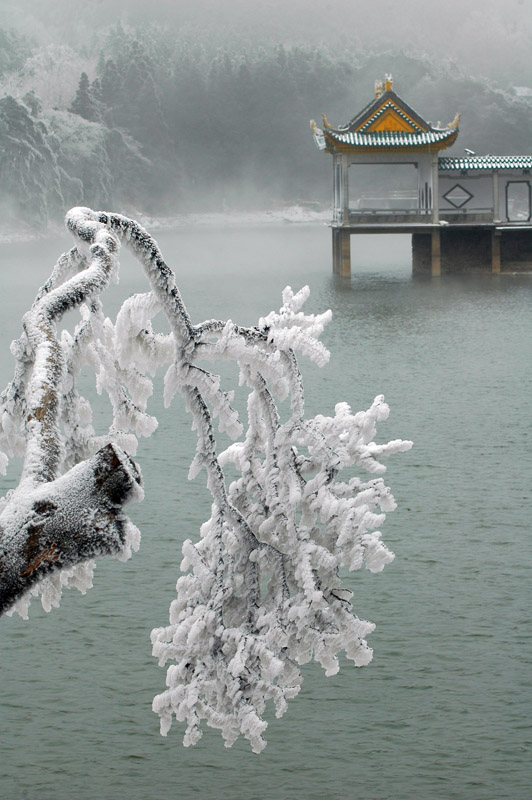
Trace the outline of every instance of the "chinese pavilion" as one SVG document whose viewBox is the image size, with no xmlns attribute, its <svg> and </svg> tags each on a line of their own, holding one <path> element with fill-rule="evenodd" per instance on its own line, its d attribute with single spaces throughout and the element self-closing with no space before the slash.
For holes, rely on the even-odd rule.
<svg viewBox="0 0 532 800">
<path fill-rule="evenodd" d="M 465 157 L 441 156 L 441 151 L 455 144 L 459 131 L 459 114 L 447 125 L 428 123 L 394 92 L 391 75 L 387 75 L 384 82 L 376 81 L 374 99 L 345 126 L 331 126 L 324 113 L 322 129 L 311 121 L 315 142 L 319 149 L 331 154 L 333 159 L 333 270 L 347 277 L 350 273 L 350 235 L 357 233 L 412 233 L 414 271 L 429 271 L 434 275 L 460 268 L 489 266 L 493 272 L 500 272 L 501 267 L 514 269 L 532 266 L 531 225 L 531 181 L 532 156 L 478 156 L 468 149 Z"/>
</svg>

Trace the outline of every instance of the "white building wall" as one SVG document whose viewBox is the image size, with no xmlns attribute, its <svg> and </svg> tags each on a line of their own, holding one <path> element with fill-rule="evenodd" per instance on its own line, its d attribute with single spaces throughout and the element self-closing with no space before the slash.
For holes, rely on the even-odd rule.
<svg viewBox="0 0 532 800">
<path fill-rule="evenodd" d="M 464 175 L 457 171 L 452 173 L 446 171 L 439 173 L 439 189 L 440 209 L 443 214 L 455 213 L 467 215 L 467 213 L 494 213 L 494 171 L 484 172 L 480 174 L 470 173 Z M 532 176 L 525 174 L 520 169 L 514 171 L 498 170 L 497 177 L 498 208 L 494 214 L 495 221 L 526 221 L 532 219 Z"/>
<path fill-rule="evenodd" d="M 442 213 L 449 212 L 465 213 L 469 212 L 480 213 L 487 213 L 493 211 L 493 182 L 491 173 L 478 175 L 449 174 L 445 172 L 439 172 L 439 189 L 440 209 Z"/>
</svg>

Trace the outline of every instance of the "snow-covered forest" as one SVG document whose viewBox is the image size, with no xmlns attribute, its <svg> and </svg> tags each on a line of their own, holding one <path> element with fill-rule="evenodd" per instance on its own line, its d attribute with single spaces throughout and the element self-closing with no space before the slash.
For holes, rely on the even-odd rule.
<svg viewBox="0 0 532 800">
<path fill-rule="evenodd" d="M 532 102 L 516 95 L 513 85 L 527 83 L 524 75 L 483 64 L 483 77 L 472 77 L 473 66 L 457 47 L 427 56 L 421 46 L 395 42 L 391 48 L 360 35 L 348 39 L 301 43 L 293 36 L 288 40 L 231 38 L 226 31 L 203 31 L 156 22 L 135 25 L 132 18 L 130 24 L 115 22 L 81 42 L 79 35 L 59 43 L 9 29 L 0 30 L 0 204 L 4 223 L 24 219 L 36 227 L 60 218 L 70 206 L 119 207 L 130 214 L 166 215 L 191 210 L 211 210 L 310 201 L 329 202 L 329 163 L 316 152 L 308 128 L 308 120 L 326 111 L 330 119 L 342 123 L 371 99 L 375 77 L 392 71 L 396 90 L 426 118 L 435 120 L 462 113 L 459 153 L 465 145 L 479 153 L 529 153 Z M 514 37 L 516 57 L 526 49 L 527 30 L 505 31 Z M 467 28 L 473 46 L 471 19 Z M 490 34 L 483 19 L 484 36 Z"/>
</svg>

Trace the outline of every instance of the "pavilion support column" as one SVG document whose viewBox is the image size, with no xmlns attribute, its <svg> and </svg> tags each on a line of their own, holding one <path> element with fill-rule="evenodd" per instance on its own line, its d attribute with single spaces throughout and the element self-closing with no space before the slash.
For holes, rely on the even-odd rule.
<svg viewBox="0 0 532 800">
<path fill-rule="evenodd" d="M 499 274 L 501 270 L 501 237 L 494 229 L 491 236 L 491 251 L 492 273 Z"/>
<path fill-rule="evenodd" d="M 337 222 L 340 220 L 342 212 L 342 202 L 341 198 L 342 194 L 341 159 L 338 155 L 333 155 L 333 221 Z"/>
<path fill-rule="evenodd" d="M 499 195 L 499 179 L 498 170 L 495 169 L 492 174 L 493 188 L 493 221 L 496 223 L 500 222 Z"/>
<path fill-rule="evenodd" d="M 351 260 L 350 237 L 350 231 L 345 229 L 341 229 L 341 267 L 340 276 L 348 278 L 351 276 Z"/>
<path fill-rule="evenodd" d="M 436 225 L 439 221 L 439 190 L 438 173 L 439 163 L 438 154 L 437 152 L 433 154 L 432 161 L 432 220 Z"/>
<path fill-rule="evenodd" d="M 350 277 L 351 273 L 350 238 L 350 230 L 340 227 L 332 228 L 333 264 L 333 273 L 342 277 Z"/>
<path fill-rule="evenodd" d="M 347 156 L 342 153 L 342 166 L 343 188 L 343 202 L 342 217 L 344 224 L 349 224 L 349 181 L 348 168 L 349 166 Z"/>
<path fill-rule="evenodd" d="M 432 231 L 431 238 L 431 273 L 433 277 L 439 277 L 441 274 L 441 237 L 439 228 Z"/>
<path fill-rule="evenodd" d="M 340 266 L 341 262 L 340 249 L 340 229 L 336 227 L 332 227 L 332 252 L 333 270 L 333 274 L 340 274 Z"/>
</svg>

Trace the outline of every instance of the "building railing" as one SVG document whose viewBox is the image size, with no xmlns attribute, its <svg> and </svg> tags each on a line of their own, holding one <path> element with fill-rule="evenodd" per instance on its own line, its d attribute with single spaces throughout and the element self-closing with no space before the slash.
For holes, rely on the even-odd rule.
<svg viewBox="0 0 532 800">
<path fill-rule="evenodd" d="M 413 224 L 426 225 L 432 224 L 432 216 L 431 212 L 420 210 L 394 210 L 386 209 L 382 210 L 374 209 L 376 210 L 364 211 L 350 212 L 349 217 L 345 222 L 338 220 L 339 225 L 346 224 L 351 226 L 376 225 L 382 225 L 386 224 L 395 225 L 411 225 Z"/>
<path fill-rule="evenodd" d="M 333 208 L 333 224 L 338 225 L 397 224 L 433 224 L 433 209 L 409 208 L 376 207 L 372 208 L 349 208 L 348 216 L 344 216 L 344 209 Z M 502 219 L 496 216 L 492 207 L 479 207 L 467 209 L 439 209 L 438 218 L 440 222 L 455 224 L 499 224 L 503 221 L 505 225 L 515 226 L 530 225 L 531 221 L 526 217 L 508 220 L 503 215 Z"/>
<path fill-rule="evenodd" d="M 476 208 L 467 210 L 463 209 L 451 209 L 440 210 L 439 216 L 440 220 L 456 223 L 478 222 L 483 223 L 490 223 L 495 221 L 495 218 L 493 208 Z"/>
<path fill-rule="evenodd" d="M 432 210 L 428 209 L 410 208 L 396 208 L 385 207 L 379 208 L 349 209 L 349 215 L 351 219 L 360 216 L 384 215 L 388 216 L 399 215 L 432 216 Z"/>
</svg>

